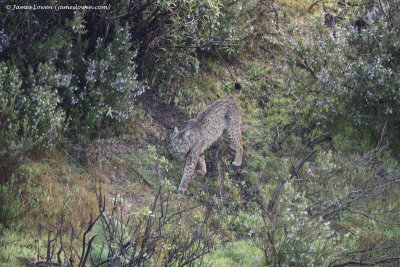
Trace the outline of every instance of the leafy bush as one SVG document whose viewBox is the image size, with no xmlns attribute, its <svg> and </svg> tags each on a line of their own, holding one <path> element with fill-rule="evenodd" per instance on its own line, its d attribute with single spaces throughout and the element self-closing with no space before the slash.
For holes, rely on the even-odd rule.
<svg viewBox="0 0 400 267">
<path fill-rule="evenodd" d="M 309 206 L 313 204 L 299 192 L 295 192 L 295 188 L 291 182 L 285 184 L 284 192 L 282 192 L 282 197 L 277 200 L 276 207 L 278 214 L 273 213 L 259 221 L 261 226 L 257 233 L 258 245 L 264 252 L 267 264 L 279 265 L 283 264 L 303 266 L 326 266 L 335 259 L 335 255 L 344 250 L 345 246 L 341 239 L 345 236 L 333 228 L 330 221 L 325 221 L 320 217 L 310 218 L 308 211 Z M 345 238 L 349 239 L 348 233 Z"/>
<path fill-rule="evenodd" d="M 1 177 L 0 182 L 4 183 L 10 178 L 13 171 L 17 168 L 24 156 L 34 148 L 37 149 L 43 148 L 51 144 L 53 139 L 56 138 L 61 126 L 63 118 L 63 113 L 58 107 L 58 103 L 59 99 L 52 89 L 53 84 L 59 82 L 65 78 L 56 76 L 46 80 L 45 74 L 49 75 L 51 69 L 49 65 L 45 64 L 39 64 L 37 73 L 30 72 L 28 79 L 32 82 L 29 90 L 24 90 L 22 86 L 21 76 L 17 68 L 10 66 L 3 62 L 0 62 L 0 157 L 0 167 Z"/>
<path fill-rule="evenodd" d="M 283 89 L 287 95 L 299 99 L 301 106 L 301 114 L 306 116 L 310 124 L 319 125 L 332 129 L 349 131 L 347 133 L 355 136 L 357 131 L 363 131 L 365 137 L 370 138 L 370 142 L 378 142 L 383 128 L 387 126 L 391 146 L 399 143 L 398 137 L 399 127 L 398 121 L 399 89 L 398 69 L 397 65 L 398 57 L 397 52 L 400 47 L 398 40 L 398 31 L 378 4 L 373 4 L 364 10 L 355 8 L 351 9 L 337 27 L 333 29 L 323 24 L 323 16 L 315 16 L 289 26 L 286 33 L 281 40 L 286 52 L 285 63 L 282 67 Z M 390 1 L 385 1 L 385 7 L 389 13 L 395 8 Z M 357 17 L 363 22 L 364 26 L 357 26 Z M 399 14 L 396 12 L 393 19 Z"/>
<path fill-rule="evenodd" d="M 106 126 L 114 133 L 118 133 L 121 129 L 121 122 L 126 120 L 131 116 L 135 106 L 134 102 L 137 96 L 144 92 L 145 87 L 136 81 L 137 75 L 135 71 L 136 67 L 134 60 L 136 52 L 132 51 L 130 40 L 131 37 L 127 27 L 117 27 L 113 41 L 104 48 L 103 40 L 99 38 L 95 47 L 96 51 L 93 55 L 85 59 L 83 54 L 76 56 L 83 57 L 75 62 L 80 64 L 83 77 L 73 77 L 74 84 L 62 91 L 62 97 L 69 120 L 69 130 L 84 139 L 97 136 L 101 133 L 100 128 Z M 74 53 L 72 47 L 69 53 Z"/>
</svg>

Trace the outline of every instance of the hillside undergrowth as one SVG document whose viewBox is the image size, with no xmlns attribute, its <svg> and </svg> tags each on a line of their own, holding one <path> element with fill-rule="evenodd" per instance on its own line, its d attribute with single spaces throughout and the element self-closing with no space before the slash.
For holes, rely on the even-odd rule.
<svg viewBox="0 0 400 267">
<path fill-rule="evenodd" d="M 0 9 L 0 209 L 0 266 L 54 265 L 75 266 L 330 266 L 369 265 L 394 266 L 400 262 L 400 235 L 399 92 L 399 3 L 395 1 L 221 1 L 149 1 L 133 3 L 112 1 L 104 9 L 71 11 Z M 185 161 L 172 153 L 168 142 L 174 126 L 181 127 L 215 100 L 228 97 L 233 93 L 235 81 L 241 83 L 242 91 L 238 101 L 242 114 L 244 161 L 239 169 L 231 165 L 234 155 L 226 138 L 221 138 L 204 153 L 208 172 L 204 178 L 196 173 L 185 196 L 177 192 Z"/>
</svg>

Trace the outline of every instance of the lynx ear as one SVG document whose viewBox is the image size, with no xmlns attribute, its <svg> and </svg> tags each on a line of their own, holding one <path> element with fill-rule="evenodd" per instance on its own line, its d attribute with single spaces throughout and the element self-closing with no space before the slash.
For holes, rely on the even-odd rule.
<svg viewBox="0 0 400 267">
<path fill-rule="evenodd" d="M 174 128 L 174 133 L 178 133 L 179 131 L 176 125 Z"/>
<path fill-rule="evenodd" d="M 184 134 L 185 137 L 189 137 L 191 135 L 191 131 L 189 130 L 190 131 L 186 131 Z"/>
</svg>

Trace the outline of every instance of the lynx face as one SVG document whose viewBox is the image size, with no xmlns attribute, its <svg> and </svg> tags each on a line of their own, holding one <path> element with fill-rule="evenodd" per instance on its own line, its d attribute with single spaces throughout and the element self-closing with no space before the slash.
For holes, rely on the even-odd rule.
<svg viewBox="0 0 400 267">
<path fill-rule="evenodd" d="M 184 159 L 187 154 L 188 154 L 192 145 L 192 141 L 190 137 L 190 132 L 188 131 L 184 132 L 178 130 L 175 126 L 174 133 L 171 138 L 171 146 L 174 151 L 175 152 Z"/>
</svg>

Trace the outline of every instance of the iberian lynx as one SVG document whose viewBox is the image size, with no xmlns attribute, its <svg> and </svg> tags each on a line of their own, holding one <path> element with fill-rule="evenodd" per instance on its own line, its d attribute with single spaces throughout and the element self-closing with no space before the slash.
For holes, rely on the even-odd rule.
<svg viewBox="0 0 400 267">
<path fill-rule="evenodd" d="M 195 119 L 189 120 L 184 128 L 180 131 L 175 125 L 174 133 L 171 139 L 171 143 L 172 149 L 186 159 L 186 163 L 182 179 L 179 187 L 179 191 L 184 193 L 187 189 L 189 183 L 193 176 L 197 162 L 199 165 L 199 173 L 204 176 L 207 171 L 204 156 L 204 151 L 220 137 L 225 130 L 231 142 L 230 146 L 235 152 L 235 158 L 232 164 L 239 167 L 242 163 L 243 152 L 241 128 L 241 119 L 239 106 L 236 101 L 237 98 L 240 94 L 241 86 L 237 83 L 235 86 L 235 92 L 231 98 L 217 100 L 200 113 Z"/>
</svg>

